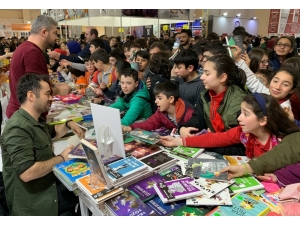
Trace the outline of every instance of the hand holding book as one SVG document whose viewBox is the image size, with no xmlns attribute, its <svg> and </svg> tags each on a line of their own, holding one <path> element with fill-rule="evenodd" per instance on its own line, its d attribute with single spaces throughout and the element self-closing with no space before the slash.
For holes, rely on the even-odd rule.
<svg viewBox="0 0 300 225">
<path fill-rule="evenodd" d="M 160 140 L 161 144 L 165 145 L 164 146 L 170 147 L 177 146 L 175 147 L 179 146 L 182 146 L 183 144 L 182 138 L 177 138 L 170 136 L 160 136 Z"/>
<path fill-rule="evenodd" d="M 244 175 L 251 174 L 254 172 L 248 163 L 246 163 L 242 165 L 232 165 L 225 168 L 221 170 L 220 169 L 220 173 L 228 172 L 228 180 L 232 180 L 231 179 L 236 177 L 240 177 Z"/>
</svg>

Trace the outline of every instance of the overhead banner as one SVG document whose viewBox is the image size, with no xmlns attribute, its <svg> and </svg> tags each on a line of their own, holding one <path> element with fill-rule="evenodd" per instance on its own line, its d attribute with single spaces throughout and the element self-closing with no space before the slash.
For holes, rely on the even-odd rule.
<svg viewBox="0 0 300 225">
<path fill-rule="evenodd" d="M 280 9 L 270 9 L 269 22 L 268 29 L 268 33 L 278 33 L 279 22 L 280 16 Z"/>
<path fill-rule="evenodd" d="M 81 18 L 88 17 L 88 9 L 63 9 L 64 13 L 64 16 L 66 20 L 78 19 Z"/>
<path fill-rule="evenodd" d="M 89 9 L 88 12 L 89 17 L 106 16 L 120 16 L 121 14 L 121 9 Z"/>
<path fill-rule="evenodd" d="M 192 20 L 194 18 L 189 18 L 189 14 L 190 10 L 188 9 L 159 9 L 158 12 L 158 17 L 161 19 L 172 19 L 183 20 L 187 20 L 191 19 Z"/>
<path fill-rule="evenodd" d="M 137 17 L 148 17 L 157 18 L 158 16 L 158 11 L 160 10 L 156 9 L 123 9 L 121 10 L 122 16 Z"/>
<path fill-rule="evenodd" d="M 291 9 L 287 10 L 281 10 L 280 23 L 280 28 L 278 33 L 281 34 L 287 34 L 291 35 L 298 34 L 300 31 L 300 22 L 298 18 L 299 16 L 299 9 Z"/>
</svg>

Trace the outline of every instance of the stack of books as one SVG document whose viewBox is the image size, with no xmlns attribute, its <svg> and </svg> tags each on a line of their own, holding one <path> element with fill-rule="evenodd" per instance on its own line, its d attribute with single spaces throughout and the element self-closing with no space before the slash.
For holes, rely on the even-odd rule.
<svg viewBox="0 0 300 225">
<path fill-rule="evenodd" d="M 195 158 L 201 154 L 206 149 L 202 148 L 195 148 L 180 146 L 179 146 L 174 149 L 170 150 L 168 148 L 164 149 L 169 155 L 170 156 L 177 159 L 184 161 L 188 161 L 189 158 Z"/>
<path fill-rule="evenodd" d="M 90 167 L 86 160 L 78 159 L 71 159 L 71 160 L 58 164 L 53 167 L 53 171 L 57 178 L 66 186 L 68 190 L 73 191 L 78 188 L 77 187 L 76 182 L 77 179 L 90 174 Z"/>
</svg>

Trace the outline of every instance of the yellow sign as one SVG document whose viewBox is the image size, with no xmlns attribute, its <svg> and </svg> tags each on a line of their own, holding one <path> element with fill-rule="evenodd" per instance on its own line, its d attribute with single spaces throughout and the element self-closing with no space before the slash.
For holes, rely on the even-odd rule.
<svg viewBox="0 0 300 225">
<path fill-rule="evenodd" d="M 186 25 L 183 25 L 183 29 L 189 29 L 189 28 L 188 24 L 184 24 Z"/>
<path fill-rule="evenodd" d="M 163 28 L 164 31 L 168 30 L 168 25 L 164 25 Z"/>
<path fill-rule="evenodd" d="M 124 28 L 118 28 L 118 32 L 121 32 L 119 33 L 124 32 Z"/>
</svg>

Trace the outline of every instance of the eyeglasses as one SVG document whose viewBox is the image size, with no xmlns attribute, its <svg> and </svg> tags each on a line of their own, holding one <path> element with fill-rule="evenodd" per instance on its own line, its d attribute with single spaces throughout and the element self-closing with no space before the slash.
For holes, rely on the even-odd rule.
<svg viewBox="0 0 300 225">
<path fill-rule="evenodd" d="M 264 61 L 260 61 L 260 63 L 264 64 L 268 64 L 270 62 L 267 60 L 262 60 Z"/>
<path fill-rule="evenodd" d="M 289 48 L 292 46 L 288 44 L 277 43 L 276 45 L 279 47 Z"/>
</svg>

